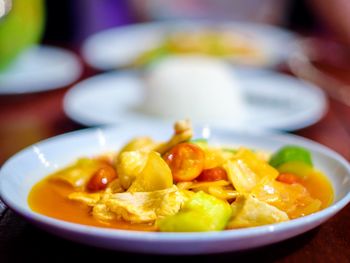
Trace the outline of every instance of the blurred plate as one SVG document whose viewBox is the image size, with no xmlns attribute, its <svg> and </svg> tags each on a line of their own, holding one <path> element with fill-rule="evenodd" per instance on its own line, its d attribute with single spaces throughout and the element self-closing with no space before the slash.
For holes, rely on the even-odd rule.
<svg viewBox="0 0 350 263">
<path fill-rule="evenodd" d="M 233 122 L 232 120 L 223 121 L 214 120 L 208 124 L 226 128 L 233 128 L 237 126 L 276 130 L 296 130 L 310 125 L 318 121 L 324 114 L 327 108 L 327 103 L 324 93 L 317 87 L 296 78 L 266 70 L 241 70 L 234 71 L 240 82 L 246 108 L 245 117 L 240 121 Z M 64 109 L 67 115 L 75 121 L 86 126 L 93 126 L 111 124 L 121 124 L 127 122 L 146 122 L 153 121 L 157 118 L 136 110 L 143 100 L 143 85 L 141 77 L 134 71 L 120 71 L 101 74 L 80 82 L 68 91 L 64 99 Z"/>
<path fill-rule="evenodd" d="M 61 48 L 50 46 L 38 46 L 32 48 L 21 54 L 15 62 L 5 71 L 0 72 L 0 94 L 6 95 L 40 92 L 64 87 L 75 81 L 80 77 L 82 70 L 81 64 L 77 56 L 73 53 L 67 50 Z"/>
<path fill-rule="evenodd" d="M 83 45 L 82 52 L 84 59 L 93 67 L 100 70 L 107 70 L 130 65 L 137 56 L 153 47 L 164 39 L 165 35 L 174 30 L 180 32 L 183 30 L 212 28 L 223 29 L 247 36 L 251 37 L 252 41 L 259 47 L 266 58 L 259 66 L 262 67 L 273 67 L 286 60 L 293 49 L 293 42 L 297 39 L 294 34 L 282 28 L 269 25 L 244 22 L 214 22 L 198 20 L 196 21 L 156 22 L 132 25 L 109 29 L 90 36 Z"/>
</svg>

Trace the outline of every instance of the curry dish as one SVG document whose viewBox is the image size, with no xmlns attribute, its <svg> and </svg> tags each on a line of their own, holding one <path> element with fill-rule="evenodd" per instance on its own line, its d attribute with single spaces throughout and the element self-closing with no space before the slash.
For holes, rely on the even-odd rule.
<svg viewBox="0 0 350 263">
<path fill-rule="evenodd" d="M 244 147 L 214 146 L 204 139 L 192 139 L 193 131 L 189 121 L 179 121 L 174 126 L 174 135 L 167 142 L 158 142 L 148 137 L 139 137 L 133 139 L 117 152 L 102 155 L 92 158 L 82 157 L 70 165 L 50 175 L 35 185 L 29 195 L 28 200 L 31 209 L 39 213 L 62 220 L 93 226 L 133 230 L 171 232 L 217 231 L 278 223 L 307 215 L 318 211 L 330 205 L 333 200 L 333 191 L 330 183 L 324 174 L 314 167 L 311 154 L 307 149 L 293 145 L 286 145 L 272 154 Z"/>
</svg>

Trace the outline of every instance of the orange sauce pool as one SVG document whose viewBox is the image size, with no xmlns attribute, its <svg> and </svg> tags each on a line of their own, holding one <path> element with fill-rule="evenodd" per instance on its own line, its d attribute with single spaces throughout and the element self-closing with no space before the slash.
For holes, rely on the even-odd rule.
<svg viewBox="0 0 350 263">
<path fill-rule="evenodd" d="M 45 178 L 34 186 L 28 197 L 28 202 L 31 209 L 41 214 L 66 221 L 93 226 L 130 230 L 149 231 L 154 231 L 156 230 L 154 226 L 145 224 L 133 224 L 122 221 L 102 222 L 95 219 L 93 217 L 90 213 L 90 208 L 76 201 L 69 200 L 67 197 L 70 193 L 75 192 L 73 188 L 66 184 L 61 182 L 51 180 Z M 321 209 L 322 209 L 330 205 L 333 201 L 333 189 L 328 179 L 321 172 L 315 171 L 302 182 L 313 198 L 319 199 L 322 203 Z"/>
<path fill-rule="evenodd" d="M 332 186 L 328 179 L 323 173 L 318 171 L 314 171 L 313 173 L 308 176 L 305 180 L 303 180 L 302 184 L 308 191 L 312 197 L 318 199 L 322 202 L 321 209 L 323 209 L 329 206 L 333 201 L 334 195 Z"/>
<path fill-rule="evenodd" d="M 75 190 L 67 184 L 56 181 L 50 180 L 46 178 L 35 185 L 28 196 L 28 201 L 30 208 L 34 211 L 47 216 L 62 220 L 86 225 L 129 230 L 150 231 L 155 231 L 155 226 L 144 224 L 132 224 L 122 221 L 101 222 L 95 219 L 90 213 L 90 208 L 76 201 L 70 200 L 66 197 Z"/>
</svg>

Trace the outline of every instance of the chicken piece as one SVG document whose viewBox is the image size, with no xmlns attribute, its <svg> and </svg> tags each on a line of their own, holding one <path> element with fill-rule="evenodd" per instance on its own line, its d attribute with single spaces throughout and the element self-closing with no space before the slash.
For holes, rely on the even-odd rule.
<svg viewBox="0 0 350 263">
<path fill-rule="evenodd" d="M 251 195 L 242 195 L 237 198 L 235 202 L 231 205 L 233 209 L 233 216 L 227 227 L 228 228 L 237 228 L 250 227 L 269 224 L 277 223 L 289 220 L 288 215 L 284 212 L 273 206 L 259 200 Z"/>
<path fill-rule="evenodd" d="M 102 203 L 101 203 L 94 205 L 92 212 L 93 217 L 101 221 L 106 221 L 115 220 L 119 218 L 115 213 L 111 212 L 109 208 L 106 204 Z"/>
<path fill-rule="evenodd" d="M 162 143 L 155 148 L 154 150 L 160 153 L 161 155 L 165 153 L 171 149 L 171 148 L 180 143 L 183 142 L 187 141 L 191 139 L 193 135 L 193 131 L 190 120 L 180 120 L 182 121 L 177 121 L 174 126 L 174 132 L 175 132 L 169 141 Z"/>
<path fill-rule="evenodd" d="M 150 192 L 136 192 L 132 193 L 128 192 L 109 195 L 108 197 L 102 199 L 99 204 L 103 204 L 107 207 L 101 207 L 97 209 L 93 208 L 93 216 L 99 218 L 109 217 L 111 212 L 116 215 L 116 219 L 121 219 L 133 223 L 147 223 L 154 222 L 157 218 L 175 214 L 179 211 L 185 200 L 185 196 L 174 186 L 170 188 L 162 190 Z"/>
</svg>

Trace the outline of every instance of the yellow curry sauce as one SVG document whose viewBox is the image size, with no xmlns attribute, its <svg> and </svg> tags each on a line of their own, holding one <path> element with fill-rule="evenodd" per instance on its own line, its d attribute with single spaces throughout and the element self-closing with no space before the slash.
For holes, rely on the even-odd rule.
<svg viewBox="0 0 350 263">
<path fill-rule="evenodd" d="M 35 211 L 41 214 L 66 221 L 87 225 L 110 228 L 146 231 L 152 231 L 156 230 L 155 226 L 148 224 L 134 224 L 123 221 L 117 221 L 103 222 L 95 219 L 90 213 L 90 208 L 85 205 L 67 198 L 70 193 L 74 192 L 73 188 L 67 184 L 45 178 L 34 186 L 28 197 L 29 206 Z M 313 198 L 319 199 L 322 203 L 321 208 L 322 210 L 331 204 L 333 200 L 333 190 L 326 176 L 321 173 L 315 171 L 306 178 L 302 183 L 307 189 Z"/>
<path fill-rule="evenodd" d="M 131 230 L 150 231 L 156 230 L 153 225 L 145 224 L 133 224 L 123 221 L 116 221 L 105 222 L 97 220 L 91 215 L 89 207 L 76 201 L 68 199 L 68 195 L 76 191 L 70 185 L 58 181 L 50 180 L 49 178 L 45 178 L 34 186 L 29 195 L 28 202 L 31 209 L 41 214 L 66 221 L 76 223 L 93 226 Z"/>
</svg>

